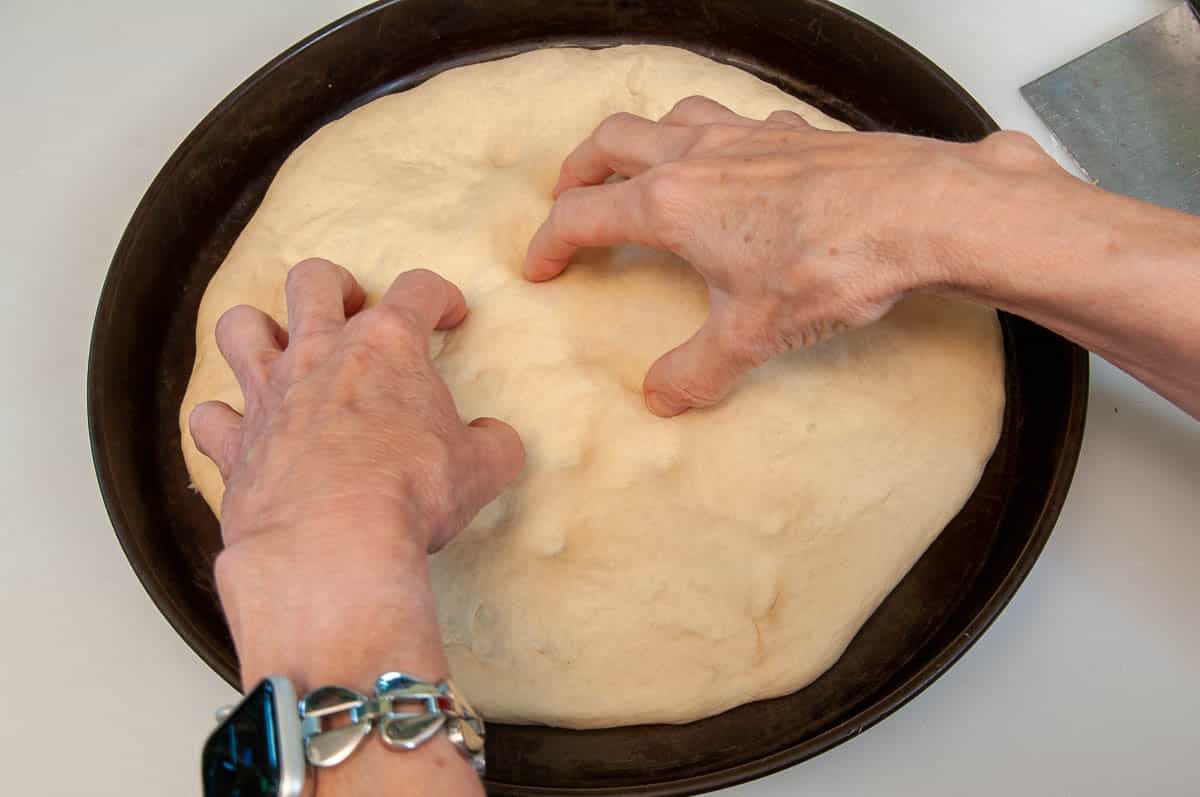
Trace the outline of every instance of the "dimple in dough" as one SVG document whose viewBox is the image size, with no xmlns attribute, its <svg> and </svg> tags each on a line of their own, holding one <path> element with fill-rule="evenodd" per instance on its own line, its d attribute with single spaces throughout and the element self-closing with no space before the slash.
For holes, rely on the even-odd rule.
<svg viewBox="0 0 1200 797">
<path fill-rule="evenodd" d="M 556 281 L 534 286 L 520 277 L 525 245 L 548 211 L 560 161 L 606 116 L 623 110 L 656 119 L 684 96 L 705 94 L 752 118 L 789 108 L 820 128 L 847 127 L 747 73 L 685 51 L 657 46 L 626 46 L 602 50 L 548 49 L 444 72 L 414 89 L 374 101 L 318 131 L 292 154 L 209 286 L 199 310 L 195 367 L 180 412 L 184 456 L 195 484 L 215 511 L 223 490 L 218 471 L 195 447 L 185 421 L 196 402 L 217 398 L 241 409 L 242 396 L 213 339 L 215 321 L 238 302 L 256 305 L 286 324 L 282 282 L 289 267 L 305 257 L 322 256 L 351 269 L 375 301 L 399 272 L 429 266 L 462 287 L 472 311 L 462 327 L 434 340 L 435 361 L 464 418 L 493 414 L 515 425 L 529 453 L 522 477 L 430 563 L 452 676 L 488 720 L 590 728 L 653 722 L 683 723 L 806 686 L 834 663 L 861 625 L 970 496 L 999 437 L 1004 400 L 1002 347 L 996 315 L 988 309 L 935 297 L 909 297 L 878 323 L 757 368 L 720 406 L 664 421 L 645 410 L 640 389 L 647 366 L 702 325 L 708 308 L 704 284 L 686 264 L 669 255 L 635 247 L 587 251 Z"/>
</svg>

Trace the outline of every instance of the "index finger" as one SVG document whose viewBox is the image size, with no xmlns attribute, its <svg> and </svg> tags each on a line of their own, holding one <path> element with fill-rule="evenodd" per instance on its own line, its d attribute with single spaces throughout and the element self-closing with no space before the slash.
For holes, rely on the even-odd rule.
<svg viewBox="0 0 1200 797">
<path fill-rule="evenodd" d="M 570 189 L 602 183 L 615 173 L 625 177 L 637 176 L 653 166 L 680 157 L 696 139 L 697 131 L 683 126 L 663 125 L 629 113 L 619 113 L 608 117 L 581 143 L 567 156 L 561 167 L 559 179 L 552 193 L 555 199 Z"/>
<path fill-rule="evenodd" d="M 679 100 L 659 121 L 664 124 L 689 126 L 719 124 L 742 126 L 753 126 L 759 123 L 755 120 L 741 116 L 722 104 L 704 96 L 692 95 Z"/>
<path fill-rule="evenodd" d="M 641 206 L 641 182 L 636 179 L 624 182 L 576 188 L 562 194 L 555 202 L 548 217 L 534 235 L 527 250 L 524 272 L 526 279 L 539 282 L 554 278 L 565 269 L 571 257 L 581 248 L 636 243 L 654 247 L 658 245 L 657 239 L 644 217 Z"/>
<path fill-rule="evenodd" d="M 442 330 L 452 328 L 460 324 L 467 314 L 467 308 L 464 296 L 458 287 L 429 269 L 414 269 L 401 274 L 395 279 L 382 298 L 380 304 L 402 310 L 411 315 L 424 331 Z"/>
</svg>

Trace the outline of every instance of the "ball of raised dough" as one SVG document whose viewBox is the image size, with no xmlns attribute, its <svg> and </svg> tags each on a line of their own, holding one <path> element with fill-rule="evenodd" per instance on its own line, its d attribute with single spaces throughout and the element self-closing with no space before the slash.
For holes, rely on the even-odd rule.
<svg viewBox="0 0 1200 797">
<path fill-rule="evenodd" d="M 487 719 L 586 728 L 650 722 L 684 722 L 805 686 L 834 662 L 856 631 L 970 495 L 998 438 L 1004 401 L 1002 345 L 993 311 L 933 297 L 906 299 L 878 324 L 776 359 L 749 375 L 722 405 L 665 421 L 644 410 L 640 388 L 648 364 L 696 330 L 707 313 L 705 286 L 689 267 L 669 255 L 631 247 L 585 253 L 558 281 L 534 286 L 520 278 L 525 244 L 548 211 L 560 160 L 605 116 L 622 110 L 657 118 L 686 95 L 703 94 L 760 119 L 779 107 L 794 110 L 819 127 L 845 127 L 743 71 L 673 48 L 630 46 L 603 50 L 549 49 L 445 72 L 414 89 L 377 100 L 319 131 L 290 157 L 206 292 L 197 323 L 197 359 L 180 415 L 184 452 L 193 480 L 213 508 L 220 506 L 221 480 L 213 465 L 196 451 L 185 421 L 196 402 L 220 398 L 240 408 L 240 393 L 212 338 L 216 318 L 232 304 L 253 303 L 285 322 L 282 287 L 288 266 L 308 256 L 324 256 L 349 268 L 376 298 L 403 269 L 428 266 L 461 286 L 472 309 L 467 322 L 435 346 L 437 364 L 465 418 L 492 414 L 514 424 L 529 455 L 523 477 L 431 562 L 452 676 Z"/>
</svg>

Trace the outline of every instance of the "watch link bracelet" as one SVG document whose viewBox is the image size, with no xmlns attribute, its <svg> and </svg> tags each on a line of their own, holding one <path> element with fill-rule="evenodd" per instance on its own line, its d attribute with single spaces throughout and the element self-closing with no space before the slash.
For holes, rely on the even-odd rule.
<svg viewBox="0 0 1200 797">
<path fill-rule="evenodd" d="M 388 672 L 376 679 L 374 698 L 341 686 L 323 686 L 299 699 L 289 678 L 273 675 L 258 683 L 239 704 L 217 711 L 218 726 L 204 745 L 202 756 L 203 797 L 301 797 L 309 765 L 322 768 L 341 764 L 376 727 L 383 744 L 392 749 L 413 750 L 442 731 L 481 776 L 485 770 L 484 723 L 448 680 L 434 685 L 397 672 Z"/>
</svg>

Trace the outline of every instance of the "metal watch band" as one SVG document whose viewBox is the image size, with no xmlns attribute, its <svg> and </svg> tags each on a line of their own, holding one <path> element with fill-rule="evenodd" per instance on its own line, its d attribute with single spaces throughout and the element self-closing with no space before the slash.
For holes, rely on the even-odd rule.
<svg viewBox="0 0 1200 797">
<path fill-rule="evenodd" d="M 404 673 L 390 672 L 382 675 L 376 680 L 374 697 L 370 697 L 345 687 L 333 685 L 315 689 L 298 702 L 306 757 L 313 767 L 331 767 L 345 760 L 376 727 L 384 744 L 393 749 L 416 749 L 444 729 L 450 741 L 481 775 L 485 772 L 484 723 L 448 680 L 437 684 L 424 682 Z"/>
</svg>

